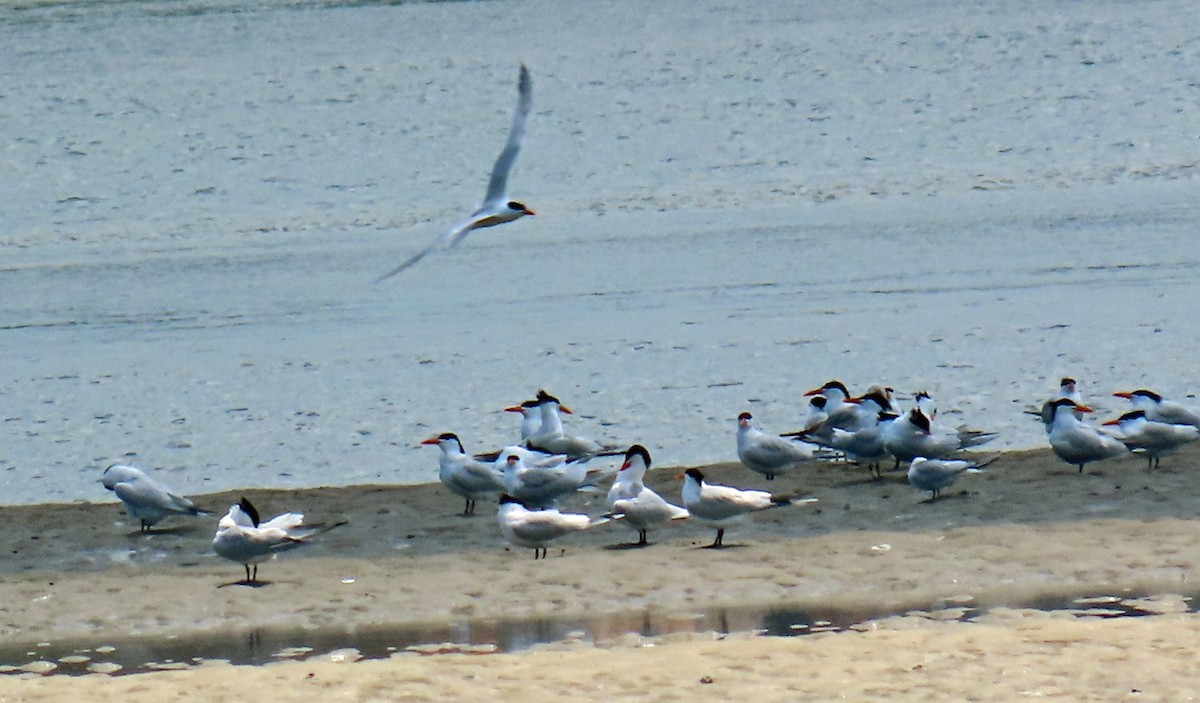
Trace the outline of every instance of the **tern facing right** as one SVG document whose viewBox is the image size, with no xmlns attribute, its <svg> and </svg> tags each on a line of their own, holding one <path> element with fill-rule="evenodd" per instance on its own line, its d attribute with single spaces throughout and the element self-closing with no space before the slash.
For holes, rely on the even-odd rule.
<svg viewBox="0 0 1200 703">
<path fill-rule="evenodd" d="M 468 218 L 460 222 L 438 237 L 428 246 L 412 256 L 396 268 L 378 278 L 377 283 L 402 272 L 439 248 L 448 248 L 456 246 L 472 231 L 507 223 L 535 213 L 520 202 L 509 200 L 506 194 L 508 177 L 515 162 L 523 140 L 531 107 L 531 82 L 528 69 L 522 64 L 519 71 L 518 90 L 518 100 L 506 144 L 494 164 L 483 204 Z"/>
<path fill-rule="evenodd" d="M 303 522 L 303 515 L 298 513 L 283 513 L 266 522 L 261 522 L 257 509 L 243 496 L 239 503 L 231 506 L 228 513 L 220 520 L 212 545 L 214 552 L 225 558 L 242 564 L 247 572 L 244 584 L 256 584 L 258 564 L 280 553 L 309 544 L 311 538 L 345 524 L 345 521 L 313 529 L 307 529 Z"/>
<path fill-rule="evenodd" d="M 646 532 L 652 527 L 674 520 L 689 518 L 688 510 L 669 503 L 654 491 L 644 485 L 644 476 L 651 463 L 649 452 L 641 445 L 634 445 L 627 451 L 625 459 L 609 492 L 606 501 L 611 514 L 623 516 L 624 522 L 637 531 L 639 536 L 638 547 L 649 545 Z"/>
<path fill-rule="evenodd" d="M 593 519 L 583 514 L 563 513 L 554 508 L 538 509 L 531 509 L 512 496 L 505 494 L 500 497 L 500 504 L 498 512 L 498 521 L 501 533 L 508 542 L 516 546 L 534 548 L 534 559 L 546 557 L 546 543 L 561 536 L 585 530 L 608 522 L 611 518 L 603 517 Z"/>
<path fill-rule="evenodd" d="M 742 520 L 750 513 L 795 504 L 818 502 L 816 498 L 806 498 L 794 500 L 790 497 L 776 496 L 764 491 L 739 489 L 727 486 L 706 483 L 702 472 L 694 468 L 686 470 L 682 475 L 684 482 L 682 490 L 683 503 L 692 518 L 718 528 L 716 538 L 709 548 L 723 548 L 723 536 L 726 527 Z"/>
<path fill-rule="evenodd" d="M 136 467 L 120 464 L 113 464 L 106 468 L 100 480 L 106 489 L 114 492 L 124 505 L 127 512 L 130 516 L 139 520 L 141 533 L 148 532 L 153 525 L 169 515 L 175 514 L 190 515 L 208 515 L 210 511 L 195 507 L 190 499 L 177 495 L 164 485 L 148 476 Z"/>
</svg>

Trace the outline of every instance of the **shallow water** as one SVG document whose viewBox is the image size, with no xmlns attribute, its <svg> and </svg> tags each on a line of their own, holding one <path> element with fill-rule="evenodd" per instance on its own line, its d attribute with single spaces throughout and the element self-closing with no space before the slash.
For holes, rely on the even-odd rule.
<svg viewBox="0 0 1200 703">
<path fill-rule="evenodd" d="M 0 673 L 74 675 L 97 673 L 121 675 L 195 666 L 217 661 L 241 665 L 259 665 L 281 660 L 330 659 L 349 662 L 408 654 L 458 653 L 472 655 L 523 651 L 546 645 L 577 646 L 652 646 L 663 637 L 707 633 L 719 636 L 741 633 L 781 637 L 874 628 L 873 622 L 890 617 L 918 617 L 944 621 L 972 622 L 1002 609 L 1049 612 L 1081 618 L 1141 617 L 1168 612 L 1196 612 L 1196 594 L 1159 596 L 1127 593 L 1121 595 L 1093 594 L 1076 596 L 1050 593 L 1031 596 L 1023 602 L 978 602 L 970 596 L 890 610 L 867 607 L 850 610 L 778 606 L 721 608 L 691 614 L 642 612 L 609 614 L 587 618 L 540 618 L 462 621 L 443 625 L 357 628 L 354 632 L 331 628 L 266 627 L 241 632 L 160 638 L 97 639 L 90 641 L 20 643 L 0 646 Z"/>
<path fill-rule="evenodd" d="M 0 262 L 0 486 L 0 504 L 111 500 L 93 480 L 112 461 L 136 462 L 183 494 L 244 488 L 433 482 L 437 452 L 415 446 L 433 433 L 457 431 L 471 451 L 513 442 L 517 424 L 500 410 L 545 387 L 577 411 L 567 429 L 607 442 L 647 444 L 659 465 L 694 465 L 734 459 L 733 417 L 749 408 L 766 429 L 789 431 L 803 414 L 802 392 L 838 377 L 856 391 L 882 381 L 903 395 L 932 391 L 947 419 L 1001 432 L 996 449 L 1041 446 L 1041 429 L 1022 414 L 1071 374 L 1102 411 L 1120 410 L 1110 392 L 1142 385 L 1194 403 L 1193 361 L 1200 334 L 1184 301 L 1200 298 L 1193 176 L 1198 159 L 1183 105 L 1194 104 L 1192 5 L 1166 2 L 1123 22 L 1120 8 L 1065 17 L 1038 7 L 845 5 L 865 18 L 860 35 L 829 42 L 820 9 L 771 1 L 733 15 L 719 3 L 612 4 L 602 21 L 558 26 L 533 3 L 0 2 L 1 116 L 15 137 L 0 161 L 13 175 Z M 382 286 L 370 282 L 474 205 L 507 122 L 515 67 L 522 60 L 534 70 L 535 115 L 513 182 L 540 215 L 481 235 Z M 506 27 L 526 38 L 519 50 L 502 40 Z"/>
</svg>

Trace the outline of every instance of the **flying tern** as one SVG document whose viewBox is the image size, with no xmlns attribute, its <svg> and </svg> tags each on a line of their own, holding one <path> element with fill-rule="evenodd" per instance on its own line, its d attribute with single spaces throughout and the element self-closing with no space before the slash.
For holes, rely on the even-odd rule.
<svg viewBox="0 0 1200 703">
<path fill-rule="evenodd" d="M 507 197 L 507 182 L 524 138 L 532 100 L 530 75 L 527 67 L 522 64 L 519 72 L 517 104 L 506 143 L 494 165 L 482 205 L 468 218 L 459 222 L 425 248 L 415 254 L 394 269 L 378 278 L 377 283 L 402 272 L 439 248 L 448 248 L 456 246 L 472 231 L 507 223 L 535 213 L 523 204 Z"/>
</svg>

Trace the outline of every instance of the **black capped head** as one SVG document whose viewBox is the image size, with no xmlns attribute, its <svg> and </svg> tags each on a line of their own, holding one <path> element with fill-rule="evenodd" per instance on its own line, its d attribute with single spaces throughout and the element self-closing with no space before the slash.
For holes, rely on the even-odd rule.
<svg viewBox="0 0 1200 703">
<path fill-rule="evenodd" d="M 913 408 L 909 413 L 909 420 L 919 429 L 926 434 L 931 434 L 931 424 L 929 419 L 922 411 L 917 408 Z"/>
<path fill-rule="evenodd" d="M 1069 387 L 1074 388 L 1077 382 L 1074 378 L 1068 377 L 1063 377 L 1060 381 L 1060 387 Z"/>
<path fill-rule="evenodd" d="M 1130 421 L 1142 418 L 1146 418 L 1146 414 L 1144 410 L 1135 410 L 1123 414 L 1118 418 L 1118 422 Z"/>
<path fill-rule="evenodd" d="M 523 502 L 519 500 L 508 494 L 502 494 L 499 498 L 499 505 L 509 504 L 513 504 L 520 505 L 523 507 L 525 507 Z"/>
<path fill-rule="evenodd" d="M 243 496 L 239 502 L 239 508 L 248 516 L 255 527 L 258 527 L 260 523 L 260 517 L 258 511 L 250 501 Z"/>
<path fill-rule="evenodd" d="M 1153 391 L 1145 389 L 1140 389 L 1135 391 L 1130 395 L 1134 396 L 1138 396 L 1146 398 L 1156 403 L 1160 403 L 1163 399 L 1161 395 Z"/>
<path fill-rule="evenodd" d="M 466 453 L 458 436 L 454 433 L 450 432 L 440 434 L 438 438 L 441 441 L 452 441 L 457 444 L 459 451 Z"/>
<path fill-rule="evenodd" d="M 694 468 L 690 468 L 684 471 L 685 475 L 697 481 L 698 482 L 703 483 L 704 479 L 704 474 L 699 470 Z"/>
<path fill-rule="evenodd" d="M 625 455 L 625 462 L 622 468 L 628 467 L 633 457 L 640 456 L 646 468 L 650 468 L 651 464 L 651 458 L 647 449 L 643 446 L 639 444 L 635 444 L 628 449 Z"/>
<path fill-rule="evenodd" d="M 523 204 L 517 201 L 510 201 L 506 204 L 509 210 L 520 213 L 524 215 L 535 215 L 536 213 Z"/>
<path fill-rule="evenodd" d="M 844 395 L 848 397 L 851 396 L 846 386 L 837 379 L 829 381 L 822 386 L 822 390 L 835 390 L 839 391 Z"/>
<path fill-rule="evenodd" d="M 884 410 L 890 410 L 892 407 L 890 400 L 883 390 L 875 390 L 866 394 L 858 399 L 860 403 L 864 401 L 872 401 L 879 407 Z"/>
<path fill-rule="evenodd" d="M 561 401 L 554 396 L 548 393 L 543 389 L 539 389 L 536 398 L 536 403 L 540 405 L 546 403 L 554 403 L 561 406 Z"/>
<path fill-rule="evenodd" d="M 506 463 L 511 466 L 521 461 L 520 457 L 516 454 L 510 454 L 505 457 Z"/>
<path fill-rule="evenodd" d="M 914 397 L 914 401 L 918 403 L 924 400 L 931 400 L 932 398 L 930 394 L 926 391 L 923 390 L 918 392 Z"/>
<path fill-rule="evenodd" d="M 819 409 L 824 410 L 827 405 L 827 400 L 824 396 L 820 395 L 814 395 L 810 401 L 810 405 Z"/>
</svg>

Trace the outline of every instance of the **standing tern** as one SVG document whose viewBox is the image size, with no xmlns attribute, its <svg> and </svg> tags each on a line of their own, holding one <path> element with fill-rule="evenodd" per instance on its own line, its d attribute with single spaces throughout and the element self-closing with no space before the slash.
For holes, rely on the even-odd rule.
<svg viewBox="0 0 1200 703">
<path fill-rule="evenodd" d="M 993 462 L 995 458 L 976 463 L 963 460 L 949 460 L 929 459 L 922 457 L 913 458 L 907 476 L 909 484 L 921 490 L 931 492 L 930 502 L 935 501 L 941 496 L 941 490 L 953 484 L 962 473 L 981 473 L 987 465 Z"/>
<path fill-rule="evenodd" d="M 1062 377 L 1058 391 L 1043 403 L 1039 410 L 1026 410 L 1026 414 L 1034 415 L 1042 420 L 1047 434 L 1050 430 L 1053 422 L 1054 409 L 1053 404 L 1056 400 L 1064 398 L 1069 399 L 1082 406 L 1082 399 L 1077 387 L 1077 381 L 1070 377 Z M 1076 411 L 1076 417 L 1082 420 L 1084 413 Z"/>
<path fill-rule="evenodd" d="M 644 484 L 644 476 L 651 464 L 650 453 L 641 445 L 635 444 L 626 452 L 625 459 L 607 496 L 606 502 L 611 514 L 622 516 L 626 524 L 638 531 L 639 539 L 635 546 L 647 546 L 647 530 L 657 525 L 674 520 L 686 519 L 689 515 L 687 510 L 670 503 Z"/>
<path fill-rule="evenodd" d="M 459 437 L 453 433 L 444 433 L 422 441 L 420 445 L 436 445 L 442 450 L 439 459 L 439 478 L 449 491 L 465 499 L 464 515 L 470 515 L 474 513 L 476 501 L 497 495 L 503 490 L 503 474 L 495 469 L 493 464 L 480 461 L 466 453 Z"/>
<path fill-rule="evenodd" d="M 1140 389 L 1132 392 L 1116 392 L 1115 396 L 1128 399 L 1136 409 L 1145 411 L 1148 420 L 1176 424 L 1190 425 L 1200 429 L 1200 411 L 1183 405 L 1177 402 L 1164 399 L 1159 393 L 1144 389 Z"/>
<path fill-rule="evenodd" d="M 1052 449 L 1058 457 L 1069 464 L 1077 466 L 1081 474 L 1086 463 L 1124 455 L 1128 452 L 1126 446 L 1118 439 L 1102 432 L 1095 427 L 1082 422 L 1077 415 L 1092 412 L 1091 408 L 1079 404 L 1069 398 L 1061 398 L 1051 403 L 1052 421 L 1048 439 Z"/>
<path fill-rule="evenodd" d="M 1129 450 L 1146 452 L 1148 460 L 1148 470 L 1158 468 L 1161 457 L 1175 451 L 1185 444 L 1200 439 L 1200 428 L 1186 424 L 1179 424 L 1150 420 L 1147 416 L 1147 412 L 1141 409 L 1128 412 L 1116 419 L 1101 423 L 1106 426 L 1118 426 L 1121 433 L 1120 438 Z"/>
<path fill-rule="evenodd" d="M 680 475 L 683 479 L 682 500 L 691 518 L 718 528 L 716 538 L 709 548 L 723 548 L 723 536 L 726 527 L 742 520 L 750 513 L 795 504 L 818 502 L 816 498 L 805 498 L 797 500 L 790 497 L 776 496 L 764 491 L 739 489 L 727 486 L 706 483 L 702 472 L 692 467 Z"/>
<path fill-rule="evenodd" d="M 534 559 L 546 557 L 546 543 L 564 535 L 585 530 L 609 522 L 610 518 L 606 517 L 593 518 L 583 514 L 563 513 L 554 508 L 532 509 L 510 495 L 505 494 L 500 497 L 498 520 L 501 533 L 508 542 L 516 546 L 534 548 Z"/>
<path fill-rule="evenodd" d="M 190 499 L 177 495 L 164 485 L 148 476 L 136 467 L 120 464 L 113 464 L 106 468 L 100 480 L 106 489 L 114 492 L 124 505 L 129 516 L 140 520 L 140 532 L 148 532 L 152 526 L 167 516 L 172 514 L 191 515 L 210 515 L 210 511 L 196 507 Z"/>
<path fill-rule="evenodd" d="M 791 441 L 780 436 L 767 433 L 752 426 L 752 415 L 748 412 L 742 412 L 737 419 L 737 431 L 736 438 L 738 459 L 748 468 L 763 475 L 769 480 L 773 480 L 776 475 L 790 472 L 799 463 L 810 461 L 815 457 L 812 445 Z"/>
<path fill-rule="evenodd" d="M 555 397 L 543 390 L 538 390 L 537 400 L 540 416 L 540 426 L 536 433 L 525 440 L 525 445 L 530 449 L 553 454 L 563 454 L 574 460 L 587 460 L 595 457 L 620 455 L 624 452 L 617 447 L 603 445 L 589 438 L 565 434 L 560 413 L 572 414 L 571 410 L 565 406 Z"/>
<path fill-rule="evenodd" d="M 266 522 L 260 522 L 259 511 L 243 496 L 239 503 L 231 506 L 228 513 L 220 520 L 212 545 L 214 552 L 220 556 L 242 564 L 247 572 L 244 584 L 257 584 L 258 563 L 273 558 L 276 554 L 309 544 L 313 537 L 343 525 L 345 521 L 325 526 L 305 525 L 303 515 L 298 513 L 283 513 Z"/>
<path fill-rule="evenodd" d="M 531 107 L 531 79 L 527 68 L 523 63 L 520 68 L 518 84 L 518 100 L 507 140 L 493 167 L 483 203 L 470 217 L 457 223 L 449 230 L 438 237 L 428 246 L 412 256 L 394 269 L 378 278 L 377 283 L 396 275 L 415 264 L 432 252 L 440 248 L 448 248 L 456 246 L 472 231 L 511 222 L 527 215 L 531 216 L 536 214 L 522 203 L 507 198 L 507 181 L 521 147 Z"/>
</svg>

